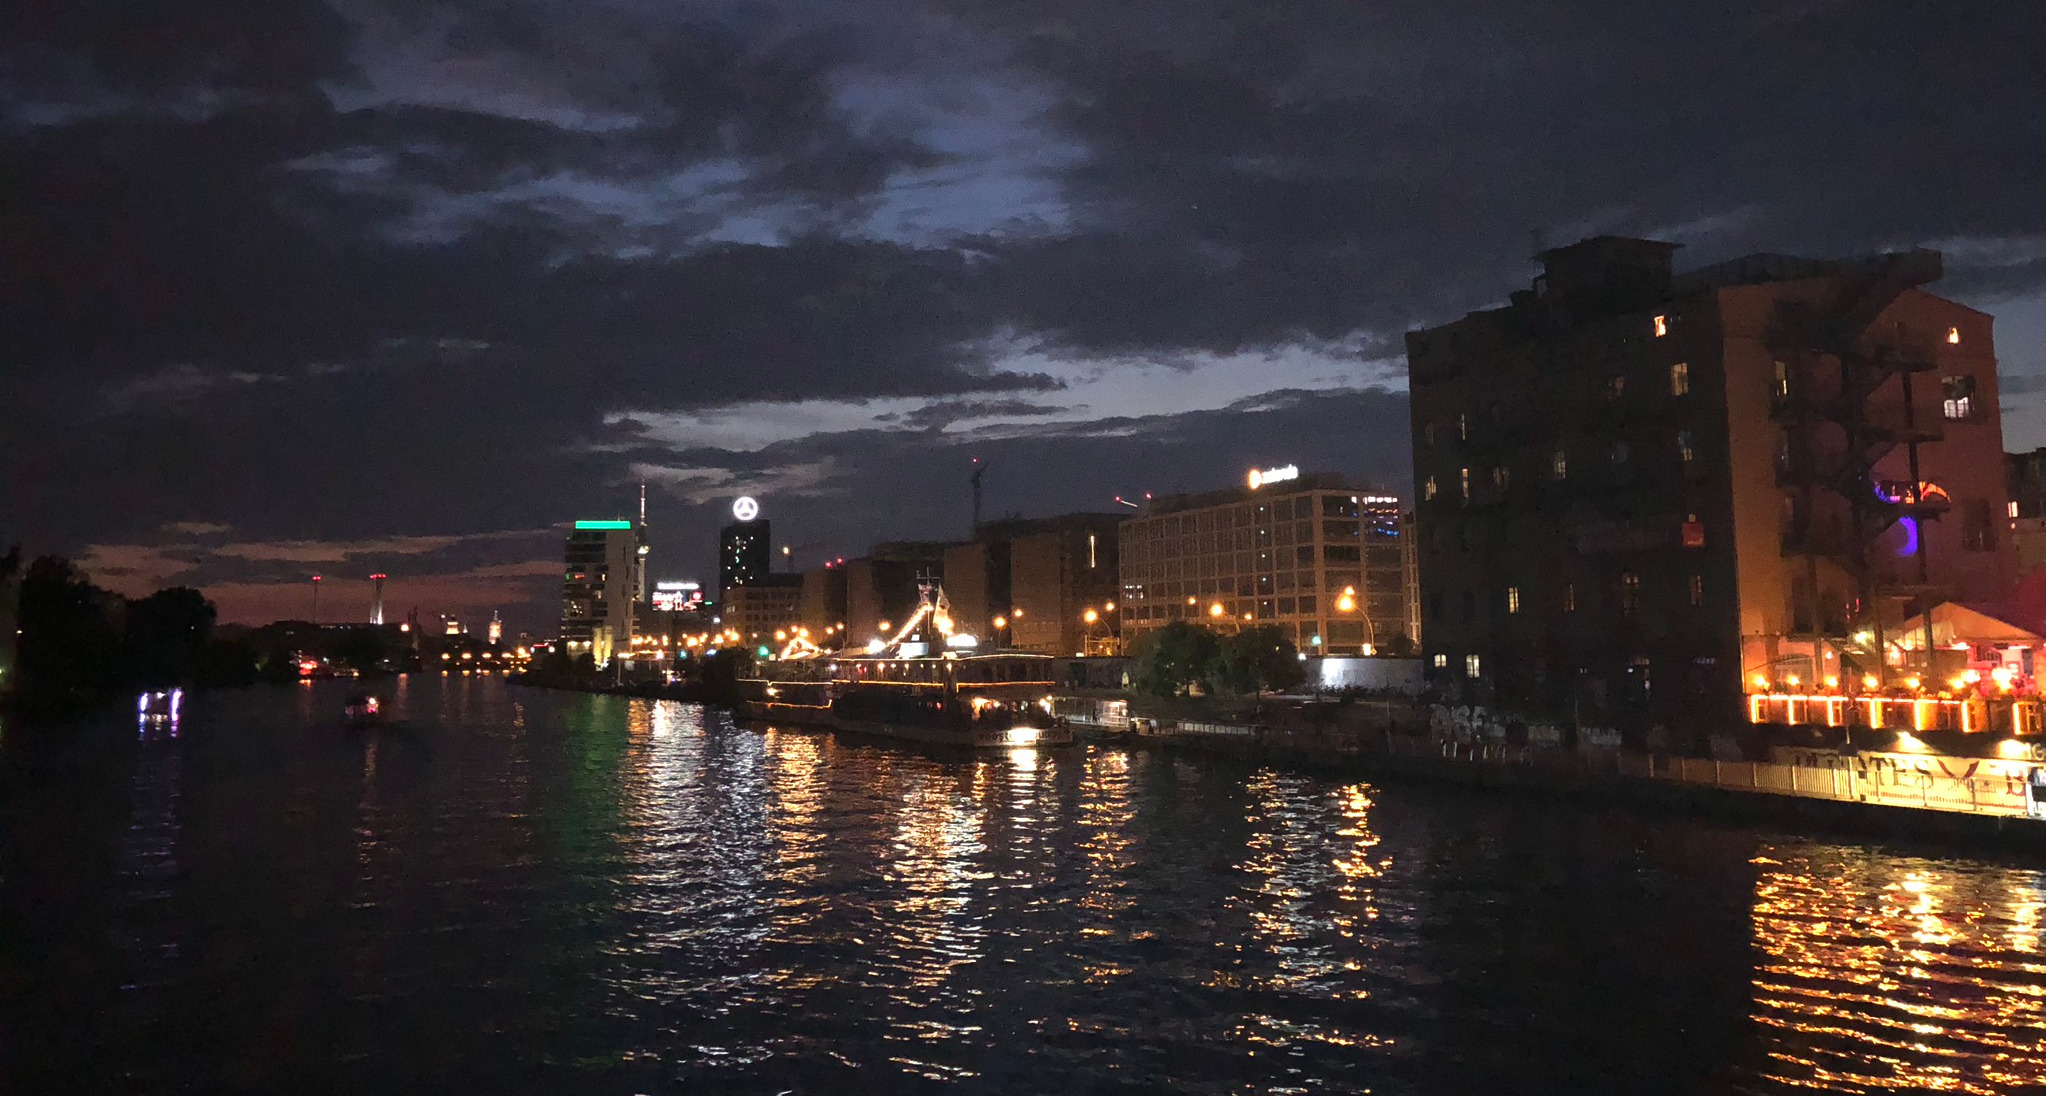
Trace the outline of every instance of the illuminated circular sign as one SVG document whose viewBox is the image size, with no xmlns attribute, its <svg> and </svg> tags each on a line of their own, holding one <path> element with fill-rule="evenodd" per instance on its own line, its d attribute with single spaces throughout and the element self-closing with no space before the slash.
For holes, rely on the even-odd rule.
<svg viewBox="0 0 2046 1096">
<path fill-rule="evenodd" d="M 738 521 L 749 522 L 757 518 L 760 511 L 759 502 L 750 496 L 742 496 L 734 500 L 732 507 L 732 514 Z"/>
</svg>

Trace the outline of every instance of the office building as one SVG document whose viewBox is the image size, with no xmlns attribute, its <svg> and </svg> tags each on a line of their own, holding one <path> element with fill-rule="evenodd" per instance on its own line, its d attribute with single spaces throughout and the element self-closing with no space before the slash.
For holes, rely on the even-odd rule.
<svg viewBox="0 0 2046 1096">
<path fill-rule="evenodd" d="M 1119 649 L 1118 514 L 1079 513 L 1040 519 L 1014 519 L 980 524 L 974 541 L 948 547 L 944 562 L 945 587 L 958 627 L 976 636 L 983 648 L 1001 647 L 1057 655 L 1118 653 Z M 1096 619 L 1085 619 L 1090 608 Z"/>
<path fill-rule="evenodd" d="M 1424 643 L 1429 673 L 1454 698 L 1526 716 L 1651 734 L 1657 729 L 1705 734 L 1743 716 L 1743 688 L 1853 691 L 1919 679 L 1895 634 L 1903 620 L 1943 600 L 1997 604 L 2013 585 L 1991 317 L 1919 289 L 1941 274 L 1936 251 L 1826 262 L 1762 254 L 1674 276 L 1671 243 L 1601 236 L 1542 253 L 1543 275 L 1506 305 L 1408 336 Z"/>
<path fill-rule="evenodd" d="M 1400 500 L 1386 493 L 1356 486 L 1332 474 L 1303 474 L 1289 466 L 1250 473 L 1245 487 L 1156 499 L 1120 526 L 1121 626 L 1126 642 L 1178 619 L 1203 624 L 1226 633 L 1257 624 L 1279 627 L 1304 653 L 1369 654 L 1408 643 Z"/>
<path fill-rule="evenodd" d="M 636 623 L 636 635 L 642 638 L 642 644 L 657 650 L 673 650 L 681 646 L 687 636 L 708 634 L 713 631 L 714 603 L 707 598 L 699 582 L 685 580 L 661 580 L 654 582 L 644 619 Z"/>
<path fill-rule="evenodd" d="M 737 520 L 720 530 L 718 588 L 721 596 L 733 588 L 756 583 L 771 573 L 771 523 L 767 518 L 756 518 Z"/>
<path fill-rule="evenodd" d="M 778 652 L 786 635 L 778 639 L 777 632 L 788 633 L 802 626 L 802 576 L 787 574 L 767 574 L 750 583 L 729 588 L 719 609 L 723 629 L 736 632 L 745 645 L 765 645 Z"/>
<path fill-rule="evenodd" d="M 944 557 L 948 545 L 940 542 L 893 542 L 876 545 L 865 557 L 849 560 L 841 565 L 845 575 L 847 645 L 856 648 L 901 626 L 918 605 L 923 580 L 943 581 Z"/>
<path fill-rule="evenodd" d="M 576 522 L 565 541 L 561 636 L 564 649 L 572 658 L 589 653 L 600 666 L 609 661 L 613 653 L 629 651 L 635 628 L 644 560 L 640 531 L 630 520 L 585 520 Z"/>
<path fill-rule="evenodd" d="M 822 646 L 835 648 L 842 645 L 841 630 L 847 621 L 847 584 L 844 560 L 833 560 L 820 567 L 802 572 L 799 618 L 802 625 L 810 629 L 813 641 Z"/>
</svg>

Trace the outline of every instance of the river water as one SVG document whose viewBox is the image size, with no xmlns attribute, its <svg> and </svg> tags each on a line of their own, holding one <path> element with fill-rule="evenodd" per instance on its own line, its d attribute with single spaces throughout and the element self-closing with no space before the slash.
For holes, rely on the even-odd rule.
<svg viewBox="0 0 2046 1096">
<path fill-rule="evenodd" d="M 6 958 L 0 1063 L 7 1092 L 1004 1093 L 2046 1091 L 2046 875 L 2036 866 L 1280 770 L 1177 753 L 1096 745 L 975 755 L 934 753 L 798 730 L 740 728 L 694 705 L 525 690 L 485 678 L 413 679 L 385 687 L 403 725 L 363 734 L 341 727 L 339 685 L 189 697 L 176 737 L 105 721 L 56 750 L 16 726 L 0 731 L 0 954 Z"/>
</svg>

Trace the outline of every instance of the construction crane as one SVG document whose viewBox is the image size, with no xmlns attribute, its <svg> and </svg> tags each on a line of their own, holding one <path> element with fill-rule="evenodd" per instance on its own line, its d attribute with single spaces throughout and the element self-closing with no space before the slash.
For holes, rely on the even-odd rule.
<svg viewBox="0 0 2046 1096">
<path fill-rule="evenodd" d="M 977 536 L 982 525 L 982 478 L 988 466 L 976 457 L 972 459 L 973 469 L 970 478 L 972 493 L 972 535 Z"/>
</svg>

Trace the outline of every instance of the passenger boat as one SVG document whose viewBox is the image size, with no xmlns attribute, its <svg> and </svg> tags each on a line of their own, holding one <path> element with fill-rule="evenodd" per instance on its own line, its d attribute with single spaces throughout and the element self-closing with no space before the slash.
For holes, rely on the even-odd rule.
<svg viewBox="0 0 2046 1096">
<path fill-rule="evenodd" d="M 832 654 L 792 643 L 779 660 L 764 663 L 756 677 L 742 680 L 738 715 L 747 719 L 797 723 L 934 744 L 984 748 L 1071 744 L 1072 727 L 1052 712 L 1053 658 L 1024 652 L 979 653 L 975 640 L 954 630 L 941 587 L 926 583 L 918 609 L 893 640 L 877 640 L 861 655 Z"/>
</svg>

